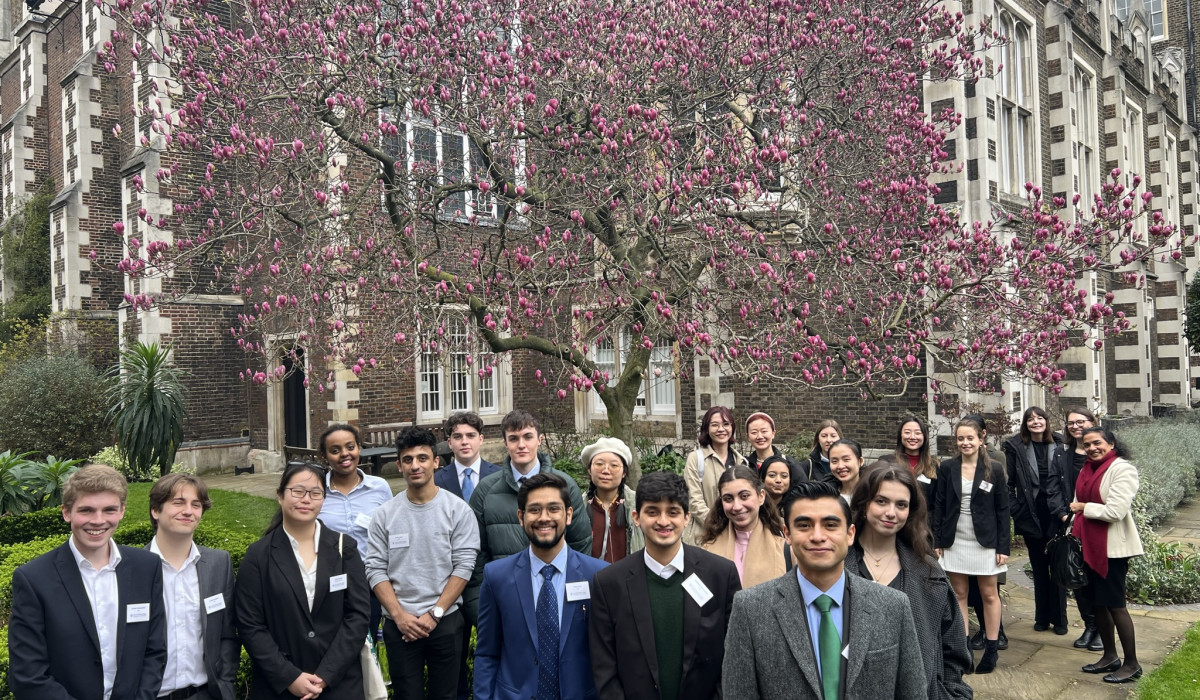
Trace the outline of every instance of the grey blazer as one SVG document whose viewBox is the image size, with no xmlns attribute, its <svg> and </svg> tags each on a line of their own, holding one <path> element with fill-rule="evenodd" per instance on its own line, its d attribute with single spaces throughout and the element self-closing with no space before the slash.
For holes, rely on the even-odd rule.
<svg viewBox="0 0 1200 700">
<path fill-rule="evenodd" d="M 241 646 L 236 634 L 234 622 L 234 593 L 235 587 L 230 554 L 226 551 L 198 546 L 200 557 L 196 564 L 200 591 L 204 663 L 208 681 L 207 697 L 211 700 L 233 700 L 237 673 L 240 661 Z M 218 594 L 223 596 L 224 608 L 207 614 L 204 601 Z M 172 651 L 168 648 L 168 657 Z"/>
<path fill-rule="evenodd" d="M 729 622 L 722 675 L 722 689 L 725 698 L 776 700 L 822 699 L 821 682 L 795 569 L 779 578 L 736 593 Z M 927 700 L 927 685 L 917 635 L 907 598 L 903 593 L 847 573 L 843 612 L 844 667 L 839 695 L 842 700 Z"/>
</svg>

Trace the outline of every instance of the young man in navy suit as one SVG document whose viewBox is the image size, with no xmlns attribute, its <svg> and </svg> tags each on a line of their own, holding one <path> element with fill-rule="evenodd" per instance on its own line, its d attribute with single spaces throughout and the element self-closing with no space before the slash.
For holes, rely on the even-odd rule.
<svg viewBox="0 0 1200 700">
<path fill-rule="evenodd" d="M 62 512 L 72 531 L 67 543 L 15 570 L 12 583 L 12 614 L 8 629 L 10 663 L 8 685 L 17 700 L 156 700 L 162 681 L 166 659 L 163 583 L 160 558 L 147 550 L 116 545 L 111 538 L 124 514 L 127 486 L 124 477 L 110 466 L 94 465 L 83 468 L 71 476 L 64 486 Z"/>
<path fill-rule="evenodd" d="M 527 477 L 517 493 L 518 517 L 531 545 L 527 549 L 485 565 L 479 601 L 479 618 L 474 673 L 474 696 L 479 700 L 581 700 L 597 697 L 588 648 L 588 609 L 591 603 L 591 579 L 607 564 L 565 546 L 564 535 L 573 515 L 567 481 L 556 473 L 540 473 Z"/>
<path fill-rule="evenodd" d="M 448 444 L 454 456 L 450 464 L 436 471 L 434 481 L 437 486 L 469 503 L 471 494 L 482 479 L 500 470 L 499 466 L 482 459 L 480 453 L 483 442 L 483 421 L 475 412 L 456 412 L 446 420 L 445 429 Z M 460 657 L 457 698 L 467 700 L 470 694 L 468 679 L 467 660 L 469 656 L 471 632 L 476 623 L 473 610 L 463 605 L 464 625 Z"/>
</svg>

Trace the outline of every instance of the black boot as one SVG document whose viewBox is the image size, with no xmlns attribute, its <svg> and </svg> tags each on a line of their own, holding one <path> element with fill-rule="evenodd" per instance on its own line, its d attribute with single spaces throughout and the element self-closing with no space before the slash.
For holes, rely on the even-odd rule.
<svg viewBox="0 0 1200 700">
<path fill-rule="evenodd" d="M 998 644 L 996 640 L 987 640 L 984 655 L 975 669 L 975 674 L 986 674 L 990 673 L 995 669 L 998 659 Z"/>
<path fill-rule="evenodd" d="M 985 646 L 986 637 L 984 629 L 980 628 L 977 633 L 970 638 L 970 647 L 974 650 L 982 650 Z"/>
<path fill-rule="evenodd" d="M 963 675 L 968 675 L 974 673 L 975 663 L 975 654 L 973 649 L 969 649 L 970 661 Z"/>
<path fill-rule="evenodd" d="M 1006 634 L 1003 625 L 1001 623 L 998 635 L 998 641 L 997 648 L 1000 650 L 1006 650 L 1009 645 L 1009 641 Z"/>
<path fill-rule="evenodd" d="M 1087 625 L 1078 639 L 1073 643 L 1073 647 L 1081 649 L 1087 648 L 1093 641 L 1098 638 L 1098 631 L 1094 625 Z"/>
</svg>

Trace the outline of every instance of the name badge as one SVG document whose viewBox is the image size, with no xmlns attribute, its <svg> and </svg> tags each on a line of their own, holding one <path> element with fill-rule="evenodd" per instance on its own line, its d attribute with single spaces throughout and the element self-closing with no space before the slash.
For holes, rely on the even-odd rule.
<svg viewBox="0 0 1200 700">
<path fill-rule="evenodd" d="M 358 514 L 354 520 L 354 524 L 364 529 L 369 528 L 372 519 L 370 515 L 363 513 Z"/>
<path fill-rule="evenodd" d="M 206 614 L 210 614 L 226 609 L 226 604 L 222 593 L 219 593 L 212 596 L 205 598 L 203 602 L 206 610 Z"/>
<path fill-rule="evenodd" d="M 138 604 L 129 604 L 127 608 L 126 623 L 148 622 L 150 618 L 150 603 L 140 603 Z"/>
<path fill-rule="evenodd" d="M 340 574 L 331 577 L 329 587 L 330 592 L 335 592 L 345 590 L 347 587 L 347 574 Z"/>
<path fill-rule="evenodd" d="M 986 481 L 982 481 L 980 484 L 980 489 L 985 492 L 991 492 L 993 486 L 990 482 Z"/>
<path fill-rule="evenodd" d="M 917 480 L 918 482 L 927 484 L 931 483 L 931 479 L 927 476 L 923 474 L 917 476 Z"/>
<path fill-rule="evenodd" d="M 410 537 L 409 533 L 400 533 L 402 534 L 391 535 L 389 538 L 389 548 L 406 548 L 410 546 Z"/>
<path fill-rule="evenodd" d="M 693 574 L 683 582 L 682 586 L 699 606 L 703 607 L 707 602 L 713 598 L 713 594 L 700 578 L 695 574 Z"/>
<path fill-rule="evenodd" d="M 590 599 L 590 587 L 588 581 L 582 581 L 578 582 L 567 582 L 565 585 L 567 602 L 571 602 Z"/>
<path fill-rule="evenodd" d="M 847 644 L 842 650 L 841 654 L 843 658 L 847 659 L 848 661 L 849 657 L 849 647 Z"/>
</svg>

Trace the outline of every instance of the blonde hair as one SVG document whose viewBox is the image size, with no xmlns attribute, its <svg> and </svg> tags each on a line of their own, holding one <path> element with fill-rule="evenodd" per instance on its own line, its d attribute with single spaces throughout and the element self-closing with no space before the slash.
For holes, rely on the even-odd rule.
<svg viewBox="0 0 1200 700">
<path fill-rule="evenodd" d="M 62 507 L 70 511 L 78 497 L 101 493 L 113 493 L 117 495 L 122 506 L 126 504 L 127 494 L 127 481 L 121 473 L 109 466 L 101 464 L 93 464 L 80 469 L 69 477 L 63 488 Z"/>
</svg>

